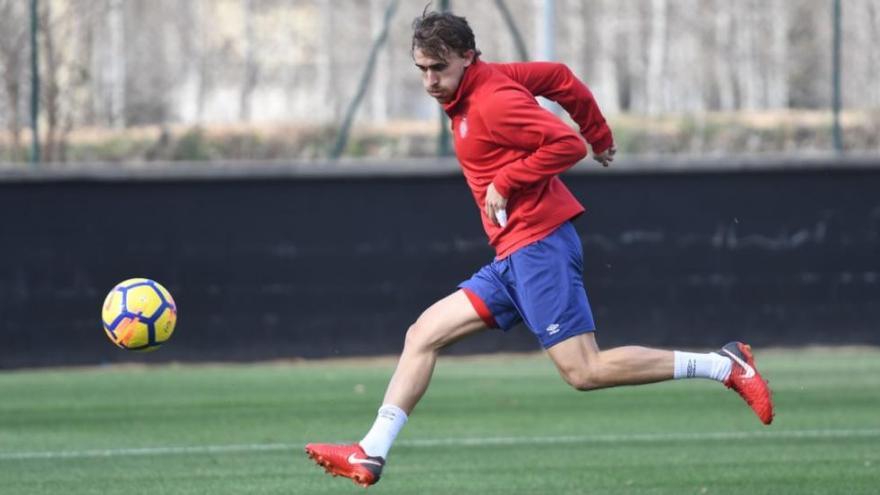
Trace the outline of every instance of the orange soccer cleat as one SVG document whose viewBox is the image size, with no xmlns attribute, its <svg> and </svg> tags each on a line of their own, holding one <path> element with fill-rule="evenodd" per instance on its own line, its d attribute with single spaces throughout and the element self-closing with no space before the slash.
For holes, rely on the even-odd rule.
<svg viewBox="0 0 880 495">
<path fill-rule="evenodd" d="M 770 424 L 774 416 L 774 412 L 771 393 L 766 381 L 762 377 L 755 367 L 754 358 L 749 345 L 735 341 L 727 344 L 721 349 L 720 354 L 729 357 L 732 361 L 732 368 L 729 377 L 724 381 L 724 385 L 736 391 L 748 404 L 764 424 Z"/>
<path fill-rule="evenodd" d="M 351 479 L 357 484 L 364 487 L 368 487 L 379 481 L 385 461 L 382 457 L 374 456 L 368 456 L 358 444 L 343 445 L 333 444 L 317 444 L 311 443 L 306 445 L 305 450 L 311 459 L 321 466 L 330 474 L 334 476 L 343 476 Z"/>
</svg>

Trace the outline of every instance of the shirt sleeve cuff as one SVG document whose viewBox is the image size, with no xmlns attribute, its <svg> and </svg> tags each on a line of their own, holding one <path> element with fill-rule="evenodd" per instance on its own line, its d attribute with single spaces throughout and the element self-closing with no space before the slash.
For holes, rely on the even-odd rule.
<svg viewBox="0 0 880 495">
<path fill-rule="evenodd" d="M 507 178 L 503 173 L 500 173 L 494 178 L 493 183 L 497 192 L 506 199 L 510 199 L 510 196 L 512 192 L 513 186 Z"/>
<path fill-rule="evenodd" d="M 585 136 L 585 138 L 590 144 L 594 154 L 599 154 L 610 148 L 613 144 L 613 137 L 609 129 L 607 128 L 597 135 L 589 137 Z"/>
</svg>

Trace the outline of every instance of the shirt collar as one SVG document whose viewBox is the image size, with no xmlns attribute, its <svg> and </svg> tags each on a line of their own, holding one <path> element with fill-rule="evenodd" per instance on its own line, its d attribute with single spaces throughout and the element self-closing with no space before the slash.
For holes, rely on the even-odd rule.
<svg viewBox="0 0 880 495">
<path fill-rule="evenodd" d="M 447 103 L 443 104 L 444 111 L 448 114 L 455 113 L 455 107 L 472 92 L 485 77 L 488 70 L 488 65 L 476 58 L 473 63 L 466 68 L 463 75 L 455 95 L 453 99 Z"/>
</svg>

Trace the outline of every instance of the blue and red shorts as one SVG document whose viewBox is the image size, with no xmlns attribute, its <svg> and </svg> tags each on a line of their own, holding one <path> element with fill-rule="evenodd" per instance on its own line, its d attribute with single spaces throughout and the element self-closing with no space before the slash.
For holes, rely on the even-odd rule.
<svg viewBox="0 0 880 495">
<path fill-rule="evenodd" d="M 573 336 L 596 330 L 583 282 L 583 252 L 580 240 L 572 224 L 567 221 L 546 237 L 517 250 L 509 256 L 486 265 L 468 280 L 459 284 L 487 326 L 507 331 L 522 321 L 535 334 L 544 349 L 548 348 Z"/>
</svg>

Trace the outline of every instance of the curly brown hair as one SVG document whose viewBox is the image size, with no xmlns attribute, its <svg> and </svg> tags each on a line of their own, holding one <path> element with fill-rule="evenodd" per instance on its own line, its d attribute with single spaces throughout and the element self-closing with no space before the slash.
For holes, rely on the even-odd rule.
<svg viewBox="0 0 880 495">
<path fill-rule="evenodd" d="M 418 48 L 427 56 L 442 60 L 452 51 L 463 57 L 468 50 L 474 50 L 476 59 L 482 53 L 476 48 L 474 34 L 466 19 L 448 12 L 438 12 L 434 11 L 428 12 L 426 7 L 425 12 L 413 21 L 413 35 L 411 52 Z"/>
</svg>

